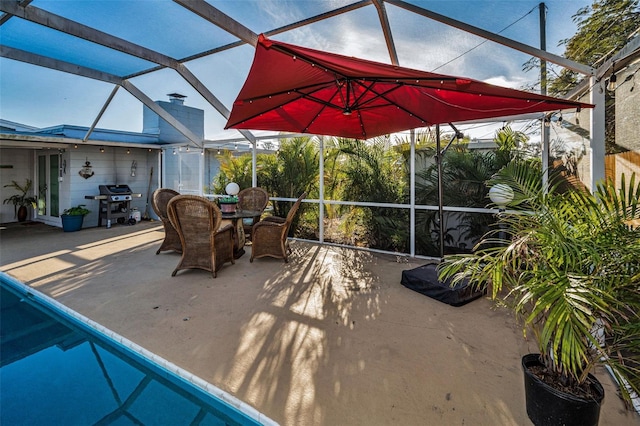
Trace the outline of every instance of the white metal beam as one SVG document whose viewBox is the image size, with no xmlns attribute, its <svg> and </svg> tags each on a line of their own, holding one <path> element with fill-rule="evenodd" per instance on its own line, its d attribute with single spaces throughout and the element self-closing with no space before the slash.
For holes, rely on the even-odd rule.
<svg viewBox="0 0 640 426">
<path fill-rule="evenodd" d="M 605 178 L 605 165 L 604 161 L 605 153 L 605 91 L 606 89 L 604 80 L 598 80 L 594 75 L 590 79 L 590 103 L 594 104 L 595 108 L 591 111 L 590 130 L 590 138 L 591 157 L 590 161 L 591 169 L 590 183 L 592 192 L 596 190 L 597 182 L 603 182 Z"/>
<path fill-rule="evenodd" d="M 414 5 L 401 0 L 383 0 L 388 3 L 420 15 L 437 21 L 492 41 L 559 65 L 585 75 L 591 75 L 595 72 L 593 68 L 554 54 L 547 52 L 499 35 L 428 10 Z"/>
<path fill-rule="evenodd" d="M 118 76 L 104 72 L 63 61 L 54 59 L 0 44 L 0 56 L 26 63 L 80 76 L 114 84 L 120 84 L 123 80 Z"/>
<path fill-rule="evenodd" d="M 194 134 L 193 132 L 176 119 L 168 112 L 162 108 L 150 98 L 130 82 L 128 80 L 124 80 L 121 84 L 121 86 L 168 123 L 191 141 L 196 147 L 201 148 L 203 147 L 203 139 Z"/>
<path fill-rule="evenodd" d="M 228 119 L 230 112 L 226 106 L 213 95 L 213 93 L 196 77 L 191 72 L 184 64 L 180 64 L 175 68 L 179 75 L 184 79 L 210 103 L 223 117 Z"/>
<path fill-rule="evenodd" d="M 93 131 L 109 105 L 113 99 L 118 90 L 122 86 L 115 85 L 107 100 L 94 120 L 91 126 L 88 130 L 83 138 L 83 142 L 86 142 Z"/>
<path fill-rule="evenodd" d="M 362 0 L 352 4 L 339 8 L 302 20 L 283 26 L 273 30 L 267 31 L 264 34 L 268 37 L 295 29 L 317 22 L 330 18 L 370 5 L 373 0 Z"/>
<path fill-rule="evenodd" d="M 203 0 L 172 0 L 197 15 L 219 27 L 225 31 L 254 46 L 257 44 L 258 35 L 240 23 L 224 13 Z"/>
<path fill-rule="evenodd" d="M 175 68 L 177 64 L 176 60 L 167 56 L 117 37 L 44 10 L 31 6 L 22 6 L 14 1 L 0 0 L 0 10 L 30 21 L 74 36 L 125 53 L 168 67 Z"/>
<path fill-rule="evenodd" d="M 416 179 L 415 172 L 416 165 L 415 148 L 416 142 L 415 129 L 410 130 L 410 153 L 409 162 L 410 168 L 409 172 L 410 182 L 410 198 L 409 202 L 410 206 L 410 242 L 409 253 L 411 257 L 415 257 L 415 235 L 416 231 L 415 216 L 415 197 L 416 193 L 415 188 Z"/>
<path fill-rule="evenodd" d="M 373 3 L 376 7 L 388 50 L 389 52 L 391 61 L 393 65 L 399 65 L 399 62 L 395 45 L 386 10 L 383 0 L 373 0 Z"/>
<path fill-rule="evenodd" d="M 4 13 L 1 17 L 0 15 L 0 26 L 7 22 L 13 15 L 8 13 Z M 33 0 L 23 0 L 19 2 L 19 5 L 24 6 L 28 5 Z"/>
</svg>

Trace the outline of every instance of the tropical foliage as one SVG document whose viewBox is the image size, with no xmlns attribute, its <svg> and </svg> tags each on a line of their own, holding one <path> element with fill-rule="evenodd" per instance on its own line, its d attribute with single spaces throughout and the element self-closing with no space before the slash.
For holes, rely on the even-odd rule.
<svg viewBox="0 0 640 426">
<path fill-rule="evenodd" d="M 27 179 L 24 185 L 20 184 L 13 179 L 10 184 L 3 185 L 5 187 L 9 187 L 15 189 L 18 193 L 11 196 L 7 198 L 3 201 L 3 204 L 12 204 L 14 207 L 14 213 L 17 217 L 18 208 L 23 207 L 28 207 L 30 206 L 35 209 L 37 206 L 37 201 L 36 197 L 28 195 L 33 185 L 32 180 Z"/>
<path fill-rule="evenodd" d="M 317 196 L 319 168 L 319 151 L 317 145 L 312 137 L 297 137 L 283 140 L 275 153 L 263 153 L 257 155 L 257 178 L 260 187 L 264 188 L 271 197 L 297 199 L 303 192 L 307 192 L 309 197 Z M 224 193 L 225 186 L 230 182 L 237 182 L 241 188 L 252 187 L 252 156 L 248 154 L 235 156 L 232 151 L 226 151 L 217 156 L 220 166 L 220 171 L 211 184 L 214 193 Z M 303 203 L 300 207 L 298 215 L 293 220 L 291 229 L 296 230 L 301 219 L 304 218 L 304 222 L 317 223 L 318 219 L 317 214 Z M 272 206 L 274 215 L 282 217 L 286 216 L 293 203 L 286 201 L 273 201 Z M 304 226 L 301 231 L 300 237 L 311 237 L 318 225 L 312 227 Z"/>
<path fill-rule="evenodd" d="M 491 285 L 493 298 L 507 303 L 523 321 L 524 334 L 532 333 L 549 374 L 559 383 L 576 389 L 583 383 L 596 364 L 607 364 L 618 378 L 624 378 L 635 392 L 640 391 L 640 352 L 637 347 L 640 327 L 640 229 L 630 227 L 630 221 L 640 219 L 640 183 L 633 177 L 618 190 L 609 185 L 600 185 L 595 194 L 574 190 L 563 193 L 557 192 L 558 176 L 550 176 L 550 187 L 542 187 L 542 169 L 538 163 L 520 161 L 511 163 L 490 180 L 490 184 L 508 184 L 514 191 L 514 200 L 500 219 L 501 228 L 506 234 L 498 229 L 490 231 L 483 239 L 474 254 L 447 256 L 441 267 L 441 278 L 452 276 L 458 279 L 466 276 L 476 285 Z M 628 389 L 623 387 L 620 391 L 628 397 Z"/>
<path fill-rule="evenodd" d="M 344 202 L 362 203 L 409 204 L 410 140 L 397 139 L 392 143 L 388 136 L 365 141 L 341 138 L 329 138 L 324 141 L 323 193 L 326 200 L 338 200 L 342 203 L 325 203 L 324 218 L 324 241 L 394 251 L 408 252 L 409 248 L 409 209 L 396 207 L 350 205 Z M 466 142 L 453 144 L 443 157 L 443 172 L 444 202 L 445 206 L 485 208 L 488 202 L 486 181 L 512 158 L 520 156 L 528 137 L 507 126 L 496 133 L 495 140 L 498 149 L 484 152 L 469 149 Z M 310 198 L 319 198 L 319 165 L 320 153 L 318 140 L 309 136 L 281 140 L 278 151 L 257 154 L 257 182 L 274 198 L 296 199 L 305 190 Z M 434 207 L 438 205 L 438 180 L 435 159 L 435 135 L 431 132 L 418 133 L 415 204 Z M 450 251 L 459 246 L 470 248 L 494 222 L 492 215 L 477 213 L 446 213 L 445 243 Z M 227 183 L 233 181 L 243 188 L 251 186 L 251 155 L 245 154 L 237 156 L 230 150 L 217 156 L 220 163 L 220 172 L 211 183 L 214 192 L 222 194 Z M 438 243 L 439 227 L 437 210 L 419 210 L 416 214 L 416 246 L 418 254 L 439 256 Z M 301 238 L 317 238 L 319 210 L 314 204 L 303 204 L 292 228 Z M 293 202 L 289 201 L 272 201 L 275 216 L 285 217 Z M 449 136 L 442 134 L 441 139 L 445 140 Z"/>
<path fill-rule="evenodd" d="M 328 157 L 332 159 L 333 181 L 330 186 L 336 199 L 360 202 L 385 203 L 402 203 L 406 190 L 406 176 L 403 157 L 399 150 L 390 148 L 388 138 L 381 137 L 366 141 L 340 138 L 336 140 L 333 148 L 328 150 Z M 343 210 L 342 221 L 348 227 L 344 230 L 349 233 L 354 231 L 354 224 L 367 231 L 361 236 L 368 246 L 393 250 L 405 250 L 408 236 L 408 214 L 404 211 L 395 208 L 348 206 Z M 340 165 L 340 173 L 335 173 L 335 164 Z"/>
<path fill-rule="evenodd" d="M 251 186 L 252 178 L 252 155 L 246 155 L 234 156 L 231 150 L 220 151 L 217 157 L 220 164 L 220 171 L 216 176 L 212 182 L 211 189 L 214 193 L 221 194 L 225 194 L 225 189 L 228 183 L 233 182 L 237 183 L 240 188 L 246 188 Z"/>
<path fill-rule="evenodd" d="M 498 149 L 489 151 L 470 150 L 466 142 L 452 144 L 442 157 L 443 206 L 485 208 L 488 202 L 487 196 L 488 190 L 487 181 L 499 170 L 514 158 L 523 156 L 528 137 L 506 126 L 496 132 L 494 140 Z M 449 253 L 457 249 L 468 250 L 485 234 L 495 221 L 491 215 L 475 213 L 455 213 L 445 212 L 444 232 L 445 252 Z M 438 205 L 438 170 L 435 158 L 436 153 L 434 142 L 430 142 L 417 151 L 417 155 L 431 159 L 427 166 L 416 172 L 416 204 L 431 205 Z M 438 212 L 432 210 L 416 213 L 416 248 L 421 253 L 435 256 L 439 256 L 438 239 L 440 228 L 438 221 Z M 440 139 L 447 139 L 445 134 Z"/>
</svg>

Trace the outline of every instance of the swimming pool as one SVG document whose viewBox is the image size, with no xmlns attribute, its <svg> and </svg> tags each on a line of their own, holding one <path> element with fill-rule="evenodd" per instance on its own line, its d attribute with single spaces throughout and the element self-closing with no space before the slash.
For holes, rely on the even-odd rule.
<svg viewBox="0 0 640 426">
<path fill-rule="evenodd" d="M 0 272 L 0 336 L 0 425 L 127 425 L 276 425 L 273 421 L 238 399 L 155 355 L 8 276 Z"/>
</svg>

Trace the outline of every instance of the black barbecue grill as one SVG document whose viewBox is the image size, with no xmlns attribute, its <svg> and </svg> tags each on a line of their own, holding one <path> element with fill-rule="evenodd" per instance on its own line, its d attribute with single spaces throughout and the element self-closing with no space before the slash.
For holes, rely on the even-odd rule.
<svg viewBox="0 0 640 426">
<path fill-rule="evenodd" d="M 133 197 L 141 197 L 141 194 L 134 194 L 128 185 L 120 184 L 122 185 L 99 185 L 100 196 L 85 196 L 86 199 L 90 199 L 99 200 L 99 207 L 98 226 L 102 226 L 104 218 L 108 227 L 115 223 L 124 223 L 128 221 L 131 213 L 130 203 Z"/>
</svg>

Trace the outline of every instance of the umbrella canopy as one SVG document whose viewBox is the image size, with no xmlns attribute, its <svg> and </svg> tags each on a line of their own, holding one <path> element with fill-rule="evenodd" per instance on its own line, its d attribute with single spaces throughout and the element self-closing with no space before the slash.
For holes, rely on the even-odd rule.
<svg viewBox="0 0 640 426">
<path fill-rule="evenodd" d="M 256 49 L 254 60 L 248 76 L 234 104 L 225 128 L 286 131 L 364 139 L 404 130 L 438 124 L 573 108 L 590 107 L 594 105 L 575 102 L 497 86 L 470 79 L 425 72 L 301 47 L 268 39 L 260 34 Z"/>
</svg>

